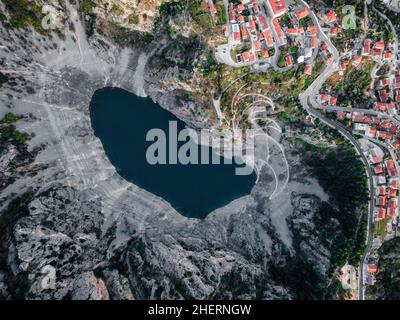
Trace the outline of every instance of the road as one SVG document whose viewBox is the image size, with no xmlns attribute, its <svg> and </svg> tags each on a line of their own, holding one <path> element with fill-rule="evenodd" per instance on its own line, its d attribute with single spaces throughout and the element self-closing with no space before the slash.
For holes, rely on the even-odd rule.
<svg viewBox="0 0 400 320">
<path fill-rule="evenodd" d="M 324 115 L 317 111 L 316 109 L 326 109 L 317 102 L 316 98 L 322 86 L 333 73 L 338 70 L 340 58 L 339 53 L 328 37 L 323 31 L 313 10 L 310 10 L 310 15 L 314 23 L 318 27 L 318 36 L 326 42 L 333 57 L 333 61 L 331 65 L 327 66 L 317 79 L 314 81 L 306 91 L 299 95 L 299 98 L 303 108 L 307 111 L 307 113 L 317 118 L 330 127 L 336 129 L 346 138 L 352 143 L 365 165 L 369 182 L 369 187 L 371 199 L 369 209 L 367 243 L 366 249 L 360 263 L 359 286 L 359 291 L 358 296 L 359 300 L 364 300 L 364 286 L 363 282 L 364 274 L 364 268 L 363 268 L 366 257 L 372 244 L 372 228 L 374 208 L 374 203 L 373 199 L 375 192 L 373 178 L 373 173 L 368 161 L 359 143 L 347 130 L 341 123 L 329 119 Z M 301 1 L 306 7 L 310 8 L 308 4 L 303 0 Z M 309 104 L 310 101 L 311 107 Z"/>
<path fill-rule="evenodd" d="M 326 111 L 332 111 L 353 112 L 357 112 L 366 115 L 376 116 L 380 118 L 389 120 L 394 124 L 398 126 L 400 126 L 400 121 L 397 119 L 391 116 L 386 113 L 383 113 L 375 110 L 367 109 L 355 108 L 351 108 L 335 106 L 324 106 L 320 105 L 316 102 L 314 103 L 317 103 L 317 108 Z"/>
<path fill-rule="evenodd" d="M 374 7 L 373 6 L 373 11 L 375 12 L 385 20 L 386 20 L 390 28 L 393 35 L 394 40 L 393 45 L 393 58 L 391 66 L 392 72 L 395 72 L 396 70 L 398 58 L 399 44 L 399 42 L 397 34 L 393 24 L 387 16 L 382 13 Z"/>
</svg>

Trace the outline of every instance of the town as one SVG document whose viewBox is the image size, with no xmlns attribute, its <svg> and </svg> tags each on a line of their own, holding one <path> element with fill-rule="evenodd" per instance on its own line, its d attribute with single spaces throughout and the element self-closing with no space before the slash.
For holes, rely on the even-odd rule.
<svg viewBox="0 0 400 320">
<path fill-rule="evenodd" d="M 345 29 L 333 7 L 325 11 L 314 12 L 305 1 L 283 0 L 247 0 L 223 1 L 207 0 L 208 9 L 213 18 L 223 22 L 222 31 L 227 41 L 216 48 L 215 56 L 218 62 L 236 68 L 248 66 L 255 72 L 266 71 L 271 68 L 280 73 L 302 66 L 301 70 L 305 76 L 309 76 L 313 82 L 301 98 L 303 106 L 310 114 L 320 118 L 327 124 L 336 128 L 352 142 L 364 160 L 370 182 L 370 191 L 371 195 L 367 250 L 359 269 L 359 298 L 362 300 L 366 286 L 374 285 L 378 259 L 377 251 L 384 242 L 397 236 L 399 213 L 400 131 L 400 68 L 398 64 L 398 37 L 393 27 L 393 40 L 385 42 L 384 37 L 368 36 L 353 42 L 355 47 L 339 54 L 334 39 Z M 338 88 L 346 79 L 348 73 L 364 69 L 371 73 L 372 80 L 364 94 L 368 98 L 365 104 L 345 105 L 338 93 Z M 382 13 L 378 13 L 383 19 L 387 19 Z M 313 108 L 309 107 L 309 100 Z"/>
</svg>

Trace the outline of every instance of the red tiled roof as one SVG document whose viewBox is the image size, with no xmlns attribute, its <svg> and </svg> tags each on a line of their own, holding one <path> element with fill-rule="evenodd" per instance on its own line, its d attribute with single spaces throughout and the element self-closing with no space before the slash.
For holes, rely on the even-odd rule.
<svg viewBox="0 0 400 320">
<path fill-rule="evenodd" d="M 298 29 L 296 28 L 289 28 L 287 29 L 286 30 L 286 34 L 293 35 L 298 35 Z"/>
<path fill-rule="evenodd" d="M 264 15 L 260 15 L 262 16 L 259 16 L 259 20 L 262 27 L 262 31 L 264 31 L 268 29 L 267 19 Z"/>
<path fill-rule="evenodd" d="M 259 13 L 259 7 L 257 1 L 258 0 L 253 0 L 253 9 L 255 13 Z"/>
<path fill-rule="evenodd" d="M 364 122 L 365 117 L 360 115 L 358 115 L 354 117 L 354 122 L 360 123 Z"/>
<path fill-rule="evenodd" d="M 395 169 L 395 162 L 392 160 L 386 160 L 385 162 L 386 166 L 388 169 L 389 170 Z"/>
<path fill-rule="evenodd" d="M 250 50 L 243 53 L 243 58 L 245 62 L 253 62 L 255 59 L 255 57 L 252 51 Z"/>
<path fill-rule="evenodd" d="M 396 208 L 388 208 L 388 214 L 391 218 L 392 219 L 395 217 L 396 213 Z"/>
<path fill-rule="evenodd" d="M 317 27 L 315 26 L 309 26 L 308 28 L 311 34 L 312 35 L 316 35 L 317 33 Z"/>
<path fill-rule="evenodd" d="M 229 14 L 229 18 L 230 22 L 236 22 L 236 14 L 233 8 L 233 3 L 231 3 L 230 6 Z"/>
<path fill-rule="evenodd" d="M 392 208 L 397 208 L 397 203 L 396 199 L 391 199 L 389 202 L 389 207 Z"/>
<path fill-rule="evenodd" d="M 338 114 L 338 117 L 339 120 L 344 120 L 345 118 L 345 114 L 342 112 L 338 112 L 337 116 Z"/>
<path fill-rule="evenodd" d="M 391 124 L 390 123 L 388 120 L 385 120 L 381 121 L 380 125 L 385 128 L 389 128 Z"/>
<path fill-rule="evenodd" d="M 285 59 L 287 66 L 292 66 L 293 64 L 293 59 L 291 55 L 287 55 L 285 58 Z"/>
<path fill-rule="evenodd" d="M 380 187 L 378 190 L 378 195 L 381 196 L 385 196 L 386 194 L 386 188 L 384 187 Z"/>
<path fill-rule="evenodd" d="M 216 14 L 217 12 L 217 10 L 213 2 L 211 1 L 210 5 L 209 6 L 210 11 L 212 14 Z"/>
<path fill-rule="evenodd" d="M 338 32 L 338 28 L 336 27 L 332 27 L 329 32 L 329 35 L 332 36 L 336 36 Z"/>
<path fill-rule="evenodd" d="M 366 39 L 364 42 L 363 54 L 365 55 L 369 55 L 371 51 L 371 45 L 372 41 L 370 39 Z"/>
<path fill-rule="evenodd" d="M 330 23 L 332 23 L 336 21 L 336 17 L 337 17 L 335 12 L 333 11 L 329 11 L 326 15 L 327 21 Z"/>
<path fill-rule="evenodd" d="M 381 219 L 385 219 L 386 215 L 386 210 L 384 208 L 380 208 L 378 211 L 378 218 Z"/>
<path fill-rule="evenodd" d="M 317 36 L 315 35 L 316 36 L 312 36 L 311 41 L 311 47 L 312 49 L 316 49 L 317 47 Z"/>
<path fill-rule="evenodd" d="M 276 32 L 279 37 L 282 37 L 284 34 L 278 20 L 277 19 L 273 19 L 272 21 Z"/>
<path fill-rule="evenodd" d="M 386 109 L 386 104 L 382 102 L 375 102 L 375 108 L 381 111 L 385 111 Z M 376 124 L 377 121 L 375 120 L 378 119 L 378 124 L 379 122 L 379 118 L 376 118 L 374 119 Z"/>
<path fill-rule="evenodd" d="M 384 49 L 385 45 L 386 44 L 382 41 L 377 41 L 375 44 L 375 48 L 380 49 Z"/>
<path fill-rule="evenodd" d="M 380 174 L 384 173 L 384 171 L 382 167 L 375 167 L 374 170 L 375 174 L 379 175 Z"/>
<path fill-rule="evenodd" d="M 382 207 L 385 207 L 387 202 L 386 196 L 380 196 L 378 199 L 378 205 Z"/>
<path fill-rule="evenodd" d="M 378 156 L 374 156 L 376 157 L 373 157 L 373 160 L 374 164 L 382 163 L 383 161 L 382 157 Z"/>
<path fill-rule="evenodd" d="M 389 185 L 390 188 L 394 189 L 398 189 L 399 187 L 399 180 L 395 179 L 396 180 L 392 180 Z"/>
<path fill-rule="evenodd" d="M 395 189 L 390 189 L 389 192 L 389 197 L 394 198 L 392 197 L 397 197 L 397 190 Z"/>
<path fill-rule="evenodd" d="M 385 90 L 381 90 L 380 89 L 379 94 L 381 101 L 386 102 L 387 102 L 388 98 L 387 91 Z"/>
<path fill-rule="evenodd" d="M 389 86 L 390 84 L 390 79 L 386 78 L 384 79 L 382 79 L 380 83 L 381 83 L 382 86 Z"/>
<path fill-rule="evenodd" d="M 304 70 L 304 74 L 309 75 L 313 74 L 312 73 L 313 68 L 312 67 L 311 65 L 307 65 Z"/>
<path fill-rule="evenodd" d="M 360 56 L 356 56 L 353 61 L 353 65 L 356 66 L 357 66 L 361 64 L 363 60 L 363 57 L 359 55 Z"/>
<path fill-rule="evenodd" d="M 295 14 L 296 18 L 299 20 L 304 18 L 308 16 L 309 14 L 309 9 L 305 7 L 301 8 L 303 9 L 298 10 Z"/>
<path fill-rule="evenodd" d="M 256 25 L 255 21 L 251 16 L 249 19 L 250 28 L 252 32 L 256 31 L 257 29 L 256 30 Z"/>
<path fill-rule="evenodd" d="M 384 59 L 387 60 L 391 60 L 393 58 L 393 54 L 389 52 L 388 52 L 384 54 Z"/>
<path fill-rule="evenodd" d="M 243 38 L 246 39 L 248 36 L 246 27 L 244 25 L 242 26 L 241 27 L 241 33 Z"/>
<path fill-rule="evenodd" d="M 263 33 L 268 47 L 272 47 L 273 45 L 273 39 L 269 31 L 270 30 L 264 30 L 264 32 Z"/>
<path fill-rule="evenodd" d="M 373 55 L 375 57 L 380 57 L 382 54 L 382 49 L 374 49 L 373 52 L 372 56 Z"/>
<path fill-rule="evenodd" d="M 278 16 L 284 14 L 282 13 L 286 12 L 286 4 L 285 0 L 268 0 L 268 2 L 272 10 L 274 16 Z"/>
<path fill-rule="evenodd" d="M 400 141 L 398 140 L 397 140 L 393 142 L 392 145 L 393 148 L 398 149 L 400 148 Z"/>
</svg>

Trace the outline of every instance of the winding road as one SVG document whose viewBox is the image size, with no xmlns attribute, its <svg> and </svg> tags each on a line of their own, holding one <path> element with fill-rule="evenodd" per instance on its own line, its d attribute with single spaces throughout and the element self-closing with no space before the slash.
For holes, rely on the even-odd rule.
<svg viewBox="0 0 400 320">
<path fill-rule="evenodd" d="M 363 283 L 364 273 L 364 262 L 371 246 L 373 237 L 372 230 L 374 207 L 373 197 L 375 193 L 374 187 L 372 170 L 366 157 L 359 143 L 341 123 L 330 119 L 316 110 L 316 109 L 320 109 L 324 110 L 325 108 L 317 102 L 317 96 L 322 86 L 331 75 L 338 70 L 340 58 L 338 51 L 327 36 L 323 31 L 313 10 L 310 10 L 310 15 L 314 23 L 318 27 L 318 36 L 326 42 L 333 57 L 333 61 L 309 87 L 306 91 L 299 95 L 300 102 L 302 106 L 307 112 L 308 114 L 317 118 L 328 126 L 337 130 L 352 143 L 365 165 L 369 182 L 369 187 L 371 199 L 369 209 L 367 243 L 366 249 L 360 263 L 359 270 L 358 300 L 364 300 L 364 287 Z M 310 8 L 306 2 L 302 0 L 302 3 L 308 8 Z M 365 111 L 367 110 L 359 109 Z"/>
</svg>

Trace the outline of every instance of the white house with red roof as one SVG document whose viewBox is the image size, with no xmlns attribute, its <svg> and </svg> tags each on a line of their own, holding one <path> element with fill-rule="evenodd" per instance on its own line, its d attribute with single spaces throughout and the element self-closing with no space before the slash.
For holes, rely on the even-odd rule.
<svg viewBox="0 0 400 320">
<path fill-rule="evenodd" d="M 328 12 L 325 17 L 326 22 L 329 24 L 336 22 L 337 18 L 336 12 L 332 10 Z"/>
<path fill-rule="evenodd" d="M 308 16 L 309 14 L 309 9 L 305 7 L 302 8 L 295 12 L 295 17 L 296 15 L 297 20 L 300 20 Z"/>
<path fill-rule="evenodd" d="M 270 10 L 274 18 L 277 18 L 283 15 L 287 10 L 287 8 L 285 0 L 267 0 L 268 7 Z"/>
<path fill-rule="evenodd" d="M 364 42 L 364 44 L 362 54 L 364 56 L 369 56 L 371 53 L 371 48 L 372 40 L 368 39 L 367 38 Z"/>
</svg>

